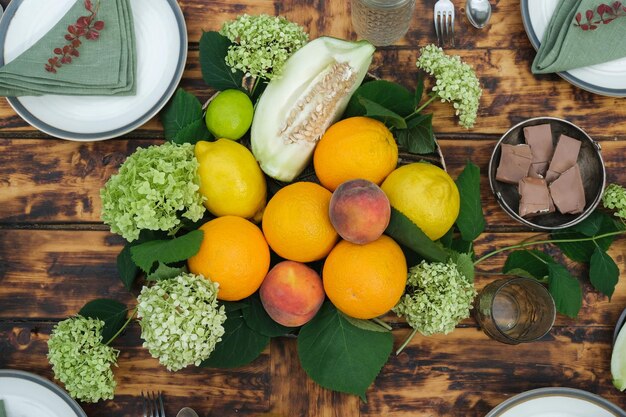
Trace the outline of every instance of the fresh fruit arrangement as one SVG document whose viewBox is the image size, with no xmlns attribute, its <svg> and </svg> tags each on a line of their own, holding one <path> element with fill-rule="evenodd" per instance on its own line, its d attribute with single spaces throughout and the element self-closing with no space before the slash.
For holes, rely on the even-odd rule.
<svg viewBox="0 0 626 417">
<path fill-rule="evenodd" d="M 470 316 L 474 294 L 474 266 L 498 252 L 535 245 L 536 241 L 499 249 L 475 261 L 472 243 L 485 228 L 479 195 L 480 179 L 479 169 L 470 161 L 455 182 L 445 170 L 431 162 L 438 149 L 432 129 L 432 115 L 423 112 L 436 99 L 453 103 L 463 127 L 474 124 L 481 91 L 472 68 L 434 46 L 424 47 L 416 66 L 437 79 L 435 85 L 424 100 L 424 83 L 420 75 L 415 92 L 386 80 L 365 80 L 375 47 L 369 44 L 324 37 L 305 43 L 308 37 L 300 27 L 279 17 L 244 16 L 225 24 L 221 32 L 205 32 L 199 44 L 204 81 L 218 91 L 204 111 L 198 98 L 180 89 L 162 114 L 166 144 L 136 150 L 102 189 L 103 221 L 129 241 L 117 259 L 120 277 L 129 290 L 143 277 L 143 286 L 135 307 L 129 308 L 113 300 L 94 300 L 55 329 L 50 340 L 50 358 L 57 374 L 75 397 L 91 401 L 112 397 L 116 385 L 110 367 L 119 352 L 107 348 L 137 314 L 145 348 L 172 372 L 190 365 L 228 368 L 246 365 L 258 357 L 272 338 L 297 333 L 300 362 L 309 376 L 325 388 L 359 395 L 362 399 L 393 350 L 392 328 L 383 320 L 387 314 L 397 314 L 416 330 L 399 348 L 399 353 L 415 334 L 450 333 L 460 321 Z M 65 352 L 107 357 L 93 382 L 101 396 L 85 395 L 71 377 L 83 371 Z M 553 294 L 560 312 L 575 316 L 581 306 L 555 290 Z M 575 293 L 569 274 L 560 270 L 550 285 Z M 605 238 L 622 233 L 623 228 L 608 223 L 591 231 Z M 537 271 L 510 257 L 509 272 L 528 275 Z M 88 326 L 88 340 L 72 339 Z"/>
</svg>

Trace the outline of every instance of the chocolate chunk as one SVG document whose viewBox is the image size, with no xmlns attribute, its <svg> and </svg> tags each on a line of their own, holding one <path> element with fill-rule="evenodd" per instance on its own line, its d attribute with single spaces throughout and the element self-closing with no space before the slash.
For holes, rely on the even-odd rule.
<svg viewBox="0 0 626 417">
<path fill-rule="evenodd" d="M 499 165 L 496 174 L 496 179 L 506 183 L 517 184 L 520 180 L 528 175 L 529 169 L 531 164 L 532 156 L 530 148 L 528 145 L 516 145 L 502 144 L 501 149 L 501 156 Z"/>
<path fill-rule="evenodd" d="M 563 173 L 549 187 L 554 203 L 560 212 L 564 214 L 577 214 L 583 212 L 585 205 L 585 193 L 580 171 L 578 164 L 575 165 Z"/>
<path fill-rule="evenodd" d="M 535 215 L 554 212 L 555 209 L 545 180 L 540 178 L 525 177 L 519 183 L 519 192 L 520 196 L 519 213 L 521 217 L 531 217 Z"/>
<path fill-rule="evenodd" d="M 532 154 L 532 159 L 531 176 L 537 177 L 541 176 L 541 177 L 545 176 L 549 163 L 554 153 L 554 149 L 551 129 L 549 124 L 541 124 L 543 125 L 530 126 L 523 129 L 526 143 L 530 146 Z"/>
<path fill-rule="evenodd" d="M 549 165 L 549 162 L 541 162 L 537 163 L 532 163 L 530 168 L 529 171 L 529 176 L 535 178 L 544 178 L 545 175 Z"/>
<path fill-rule="evenodd" d="M 546 176 L 547 183 L 550 183 L 557 179 L 561 174 L 568 170 L 576 164 L 581 145 L 581 142 L 565 135 L 561 135 L 558 142 Z"/>
</svg>

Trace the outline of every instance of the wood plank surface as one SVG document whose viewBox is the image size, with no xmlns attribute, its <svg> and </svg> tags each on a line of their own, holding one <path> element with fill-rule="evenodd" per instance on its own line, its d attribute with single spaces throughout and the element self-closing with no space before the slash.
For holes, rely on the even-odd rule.
<svg viewBox="0 0 626 417">
<path fill-rule="evenodd" d="M 228 370 L 190 368 L 171 374 L 141 346 L 138 325 L 134 322 L 114 344 L 122 352 L 115 372 L 118 384 L 115 400 L 96 404 L 82 404 L 89 417 L 133 417 L 141 415 L 140 394 L 143 389 L 164 390 L 167 415 L 171 417 L 183 406 L 195 407 L 201 417 L 410 417 L 480 417 L 502 401 L 525 390 L 550 386 L 568 386 L 594 392 L 626 409 L 626 396 L 612 387 L 609 367 L 613 326 L 626 304 L 626 282 L 622 278 L 611 301 L 594 290 L 585 278 L 581 278 L 584 288 L 583 308 L 576 320 L 558 315 L 554 329 L 539 342 L 514 346 L 499 344 L 482 333 L 472 318 L 463 321 L 452 334 L 429 337 L 417 336 L 400 356 L 392 355 L 368 393 L 366 404 L 356 397 L 324 390 L 308 378 L 298 362 L 296 339 L 274 338 L 261 357 L 249 366 Z M 101 223 L 99 189 L 137 147 L 161 143 L 164 137 L 158 116 L 125 137 L 97 143 L 78 143 L 55 140 L 27 125 L 4 100 L 0 101 L 0 368 L 23 369 L 53 379 L 46 357 L 46 341 L 55 323 L 76 313 L 87 300 L 106 296 L 132 306 L 142 282 L 128 292 L 119 281 L 115 261 L 124 241 Z M 532 76 L 529 67 L 536 53 L 525 35 L 517 0 L 492 0 L 492 22 L 486 30 L 476 30 L 465 20 L 462 1 L 457 1 L 456 49 L 448 49 L 475 67 L 484 90 L 476 128 L 467 130 L 458 125 L 449 104 L 435 103 L 429 109 L 435 113 L 434 126 L 452 176 L 457 176 L 469 158 L 482 169 L 481 198 L 489 227 L 475 244 L 477 255 L 521 241 L 535 235 L 508 217 L 494 200 L 485 173 L 494 144 L 509 127 L 532 116 L 556 116 L 576 123 L 602 144 L 609 182 L 626 183 L 626 109 L 623 98 L 600 97 L 576 88 L 555 75 Z M 198 42 L 203 30 L 218 30 L 223 22 L 242 14 L 281 14 L 305 27 L 313 39 L 323 34 L 356 40 L 350 17 L 350 1 L 296 0 L 179 0 L 189 32 L 189 56 L 181 86 L 205 101 L 215 92 L 201 78 Z M 418 0 L 408 35 L 391 47 L 377 49 L 370 72 L 412 88 L 416 84 L 418 49 L 435 40 L 432 18 L 433 0 Z M 507 254 L 501 254 L 481 263 L 476 280 L 477 290 L 497 278 Z M 610 249 L 622 275 L 626 273 L 626 239 L 622 238 Z M 403 320 L 388 314 L 397 347 L 410 331 Z M 580 278 L 586 274 L 585 267 L 568 261 L 568 269 Z M 5 9 L 10 0 L 0 0 Z M 564 260 L 556 250 L 550 252 Z"/>
</svg>

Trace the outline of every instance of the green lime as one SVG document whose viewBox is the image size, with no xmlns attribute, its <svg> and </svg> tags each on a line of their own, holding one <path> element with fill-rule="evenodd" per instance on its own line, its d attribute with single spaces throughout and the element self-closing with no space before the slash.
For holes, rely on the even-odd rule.
<svg viewBox="0 0 626 417">
<path fill-rule="evenodd" d="M 614 344 L 611 362 L 611 370 L 614 386 L 621 391 L 626 390 L 626 324 L 620 331 L 618 336 Z"/>
<path fill-rule="evenodd" d="M 209 131 L 217 138 L 224 138 L 234 140 L 238 140 L 247 132 L 251 125 L 254 111 L 252 102 L 247 94 L 235 89 L 221 91 L 209 104 L 206 111 L 206 124 Z"/>
</svg>

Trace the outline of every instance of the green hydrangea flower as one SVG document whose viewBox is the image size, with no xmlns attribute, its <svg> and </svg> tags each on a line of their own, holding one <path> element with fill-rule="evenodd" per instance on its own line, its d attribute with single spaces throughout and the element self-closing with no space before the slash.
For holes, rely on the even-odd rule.
<svg viewBox="0 0 626 417">
<path fill-rule="evenodd" d="M 180 145 L 168 143 L 158 146 L 151 146 L 145 149 L 140 148 L 128 158 L 120 168 L 118 174 L 112 176 L 101 191 L 102 207 L 101 217 L 105 224 L 109 224 L 112 232 L 120 234 L 129 241 L 137 240 L 142 229 L 172 232 L 178 229 L 181 223 L 180 216 L 195 221 L 201 219 L 204 213 L 203 198 L 199 192 L 198 162 L 194 155 L 194 146 L 188 143 Z"/>
<path fill-rule="evenodd" d="M 117 363 L 118 351 L 102 343 L 102 330 L 104 321 L 78 316 L 60 322 L 54 328 L 48 342 L 48 358 L 56 378 L 62 382 L 72 397 L 85 402 L 96 402 L 102 399 L 112 399 L 116 386 L 111 366 Z"/>
<path fill-rule="evenodd" d="M 442 48 L 431 44 L 422 48 L 416 66 L 436 78 L 436 83 L 432 90 L 441 101 L 453 103 L 460 125 L 468 129 L 474 126 L 482 93 L 479 81 L 473 69 L 467 64 L 462 62 L 459 56 L 447 56 Z"/>
<path fill-rule="evenodd" d="M 620 185 L 614 184 L 610 184 L 606 189 L 603 195 L 602 199 L 604 207 L 611 210 L 615 210 L 614 215 L 623 219 L 626 219 L 626 189 Z"/>
<path fill-rule="evenodd" d="M 454 330 L 456 324 L 469 316 L 473 300 L 476 294 L 475 288 L 459 271 L 453 262 L 443 263 L 428 263 L 423 260 L 420 264 L 410 269 L 407 282 L 407 292 L 401 299 L 399 303 L 393 310 L 400 316 L 404 316 L 408 324 L 422 334 L 427 336 L 437 333 L 446 334 Z"/>
<path fill-rule="evenodd" d="M 286 61 L 293 53 L 307 43 L 308 35 L 300 25 L 290 22 L 283 17 L 276 17 L 265 15 L 251 16 L 244 14 L 235 20 L 224 23 L 220 33 L 228 38 L 233 43 L 227 52 L 226 63 L 234 70 L 242 70 L 248 77 L 272 79 L 279 77 Z"/>
<path fill-rule="evenodd" d="M 192 364 L 198 365 L 210 356 L 224 333 L 223 323 L 226 319 L 224 307 L 219 307 L 217 301 L 218 285 L 201 276 L 184 273 L 173 279 L 158 281 L 155 285 L 143 288 L 138 298 L 138 317 L 140 318 L 141 336 L 144 341 L 143 346 L 149 349 L 152 356 L 157 358 L 169 371 L 176 371 Z"/>
</svg>

